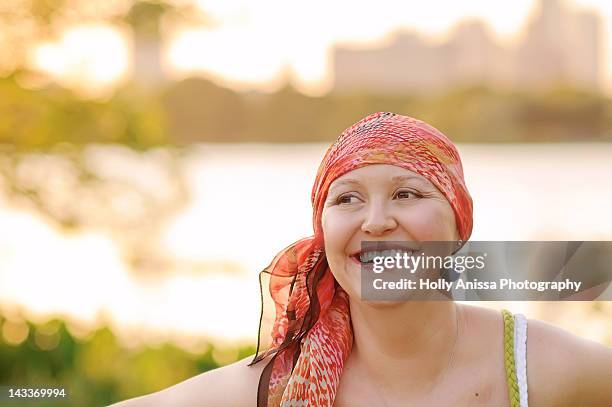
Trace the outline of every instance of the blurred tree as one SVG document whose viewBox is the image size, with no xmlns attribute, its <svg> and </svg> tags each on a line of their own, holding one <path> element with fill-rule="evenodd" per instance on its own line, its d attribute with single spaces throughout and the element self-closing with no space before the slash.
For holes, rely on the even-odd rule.
<svg viewBox="0 0 612 407">
<path fill-rule="evenodd" d="M 194 2 L 178 2 L 171 0 L 13 0 L 0 2 L 0 26 L 2 30 L 0 37 L 0 77 L 15 73 L 32 71 L 32 51 L 43 42 L 52 42 L 58 40 L 65 30 L 71 26 L 89 23 L 107 23 L 118 27 L 128 25 L 133 33 L 136 43 L 156 47 L 161 43 L 161 30 L 162 20 L 167 19 L 183 25 L 209 25 L 214 24 Z"/>
<path fill-rule="evenodd" d="M 15 0 L 0 2 L 0 27 L 2 27 L 2 35 L 0 35 L 0 76 L 3 72 L 7 74 L 29 66 L 29 57 L 28 53 L 33 45 L 38 42 L 55 38 L 57 34 L 57 29 L 53 23 L 56 13 L 66 5 L 67 0 Z"/>
<path fill-rule="evenodd" d="M 242 96 L 228 89 L 218 86 L 208 80 L 192 78 L 180 82 L 170 87 L 163 97 L 163 104 L 168 116 L 169 126 L 169 133 L 173 135 L 173 141 L 181 145 L 195 142 L 210 141 L 239 141 L 245 139 L 245 134 L 255 129 L 252 122 L 247 127 L 246 118 L 247 112 Z"/>
<path fill-rule="evenodd" d="M 227 349 L 227 344 L 218 344 L 201 341 L 206 350 L 199 353 L 191 353 L 169 342 L 156 346 L 143 344 L 135 348 L 128 348 L 122 345 L 112 331 L 107 327 L 99 328 L 81 339 L 74 338 L 64 321 L 56 319 L 40 324 L 26 322 L 29 329 L 27 337 L 18 343 L 6 342 L 6 326 L 11 323 L 0 311 L 0 385 L 38 385 L 64 387 L 70 392 L 68 399 L 54 403 L 46 400 L 44 406 L 56 406 L 73 407 L 107 405 L 117 401 L 157 391 L 187 379 L 195 375 L 221 366 L 214 356 L 215 350 L 220 345 Z M 232 357 L 224 363 L 230 363 L 253 354 L 255 350 L 253 345 L 233 346 Z M 44 342 L 40 335 L 55 335 L 53 342 Z M 40 401 L 18 403 L 24 406 L 40 406 Z"/>
<path fill-rule="evenodd" d="M 541 93 L 527 95 L 520 106 L 518 119 L 523 125 L 524 129 L 528 130 L 532 139 L 551 141 L 578 141 L 610 139 L 610 131 L 612 123 L 610 119 L 610 100 L 604 96 L 569 87 L 557 87 Z"/>
</svg>

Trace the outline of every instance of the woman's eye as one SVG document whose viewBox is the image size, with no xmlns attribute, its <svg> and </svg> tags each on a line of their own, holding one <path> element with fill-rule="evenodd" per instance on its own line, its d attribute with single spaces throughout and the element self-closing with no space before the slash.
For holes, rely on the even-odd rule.
<svg viewBox="0 0 612 407">
<path fill-rule="evenodd" d="M 421 197 L 420 195 L 412 191 L 404 190 L 400 191 L 398 191 L 395 195 L 396 198 L 399 199 L 412 199 Z"/>
<path fill-rule="evenodd" d="M 358 202 L 358 198 L 354 195 L 350 194 L 346 194 L 339 197 L 338 198 L 336 202 L 338 203 L 336 204 L 349 204 L 356 203 Z"/>
</svg>

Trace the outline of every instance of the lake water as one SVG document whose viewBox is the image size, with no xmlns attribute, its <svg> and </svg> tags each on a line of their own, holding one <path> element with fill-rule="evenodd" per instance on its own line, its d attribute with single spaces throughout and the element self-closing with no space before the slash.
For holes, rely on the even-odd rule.
<svg viewBox="0 0 612 407">
<path fill-rule="evenodd" d="M 160 274 L 137 273 L 129 267 L 115 238 L 95 228 L 66 234 L 35 213 L 0 198 L 0 305 L 8 315 L 23 307 L 28 318 L 43 319 L 54 314 L 65 315 L 77 325 L 87 326 L 104 320 L 127 337 L 192 337 L 253 342 L 257 329 L 260 301 L 257 274 L 279 250 L 298 239 L 311 234 L 310 191 L 317 167 L 327 145 L 318 144 L 292 145 L 241 144 L 237 145 L 200 145 L 192 147 L 180 160 L 181 173 L 191 197 L 186 207 L 163 227 L 159 235 L 159 247 L 176 261 L 174 268 Z M 612 240 L 612 144 L 577 144 L 459 145 L 468 186 L 474 201 L 474 229 L 471 240 Z M 137 163 L 126 174 L 164 192 L 156 182 L 155 159 L 141 166 Z M 122 168 L 122 148 L 98 147 L 96 154 L 108 168 Z M 176 266 L 196 262 L 214 265 L 199 273 Z M 509 308 L 524 311 L 529 305 L 517 303 Z M 590 336 L 604 335 L 595 324 Z M 231 270 L 220 266 L 216 269 L 215 264 L 231 264 Z"/>
</svg>

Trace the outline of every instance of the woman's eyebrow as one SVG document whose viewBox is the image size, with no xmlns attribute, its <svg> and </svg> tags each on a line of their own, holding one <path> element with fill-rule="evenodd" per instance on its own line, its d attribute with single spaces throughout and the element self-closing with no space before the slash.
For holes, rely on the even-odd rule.
<svg viewBox="0 0 612 407">
<path fill-rule="evenodd" d="M 345 185 L 360 185 L 360 182 L 355 179 L 343 179 L 345 180 L 340 180 L 334 183 L 329 189 L 330 192 L 334 189 L 340 186 Z"/>
<path fill-rule="evenodd" d="M 392 176 L 391 181 L 395 184 L 397 184 L 408 181 L 416 181 L 420 183 L 424 186 L 429 186 L 429 183 L 421 177 L 414 175 L 399 175 L 397 176 Z M 330 188 L 329 191 L 330 192 L 338 187 L 345 185 L 362 185 L 359 181 L 355 179 L 346 179 L 335 182 Z"/>
<path fill-rule="evenodd" d="M 423 184 L 423 185 L 427 185 L 428 183 L 426 182 L 420 177 L 412 175 L 399 175 L 401 176 L 396 176 L 392 177 L 392 182 L 396 184 L 398 184 L 405 181 L 416 181 Z"/>
</svg>

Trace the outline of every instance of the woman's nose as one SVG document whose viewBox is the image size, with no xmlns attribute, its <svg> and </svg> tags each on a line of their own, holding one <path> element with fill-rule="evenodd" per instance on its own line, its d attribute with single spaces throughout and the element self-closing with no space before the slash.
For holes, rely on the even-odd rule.
<svg viewBox="0 0 612 407">
<path fill-rule="evenodd" d="M 371 205 L 368 209 L 368 211 L 361 228 L 364 233 L 377 236 L 393 230 L 397 227 L 397 223 L 395 219 L 383 205 Z"/>
</svg>

